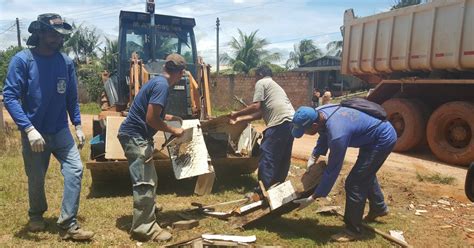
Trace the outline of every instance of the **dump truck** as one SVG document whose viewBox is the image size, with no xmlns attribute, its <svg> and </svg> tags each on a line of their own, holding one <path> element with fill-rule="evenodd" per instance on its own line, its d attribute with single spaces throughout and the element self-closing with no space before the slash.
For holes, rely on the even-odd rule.
<svg viewBox="0 0 474 248">
<path fill-rule="evenodd" d="M 398 138 L 394 151 L 401 152 L 408 152 L 427 145 L 431 151 L 439 160 L 452 164 L 466 166 L 474 159 L 474 0 L 434 0 L 428 3 L 407 7 L 361 18 L 355 16 L 352 9 L 346 10 L 344 15 L 343 36 L 343 48 L 341 68 L 342 74 L 351 75 L 373 84 L 375 88 L 368 94 L 368 99 L 382 105 L 388 114 L 388 119 L 395 128 Z"/>
<path fill-rule="evenodd" d="M 107 184 L 112 180 L 129 180 L 128 164 L 117 137 L 118 128 L 127 115 L 127 111 L 143 84 L 161 72 L 167 55 L 173 53 L 180 53 L 187 60 L 187 71 L 181 80 L 170 89 L 166 113 L 180 117 L 185 120 L 190 119 L 199 119 L 207 150 L 216 173 L 223 173 L 246 174 L 254 172 L 258 165 L 258 155 L 259 145 L 257 141 L 262 136 L 250 124 L 242 123 L 235 125 L 230 125 L 226 116 L 212 118 L 211 97 L 209 91 L 209 82 L 210 66 L 198 58 L 194 33 L 195 19 L 180 17 L 154 14 L 154 6 L 151 12 L 148 4 L 149 13 L 126 11 L 120 11 L 118 50 L 119 59 L 117 72 L 112 74 L 103 73 L 104 90 L 102 102 L 102 112 L 93 120 L 93 138 L 91 142 L 91 156 L 85 167 L 91 171 L 93 185 Z M 172 164 L 168 150 L 159 148 L 167 141 L 164 132 L 158 132 L 155 136 L 155 153 L 153 157 L 154 163 L 158 171 L 171 171 Z"/>
</svg>

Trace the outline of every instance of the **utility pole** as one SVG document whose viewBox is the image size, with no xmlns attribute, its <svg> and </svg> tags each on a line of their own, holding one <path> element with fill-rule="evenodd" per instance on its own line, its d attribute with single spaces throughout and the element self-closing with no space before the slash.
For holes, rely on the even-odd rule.
<svg viewBox="0 0 474 248">
<path fill-rule="evenodd" d="M 217 18 L 216 23 L 216 71 L 218 75 L 219 73 L 219 30 L 220 22 L 219 18 Z"/>
<path fill-rule="evenodd" d="M 19 20 L 17 17 L 16 19 L 17 33 L 18 47 L 21 47 L 20 30 L 19 25 Z"/>
</svg>

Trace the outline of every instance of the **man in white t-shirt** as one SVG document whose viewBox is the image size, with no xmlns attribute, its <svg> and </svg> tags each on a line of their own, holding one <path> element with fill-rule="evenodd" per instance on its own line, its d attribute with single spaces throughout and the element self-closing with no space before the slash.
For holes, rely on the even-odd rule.
<svg viewBox="0 0 474 248">
<path fill-rule="evenodd" d="M 288 174 L 290 165 L 293 140 L 291 133 L 292 126 L 291 122 L 294 114 L 294 109 L 284 90 L 272 78 L 272 70 L 266 65 L 262 65 L 256 69 L 256 82 L 254 95 L 252 104 L 242 110 L 230 113 L 230 123 L 233 124 L 243 121 L 251 121 L 263 118 L 267 127 L 263 134 L 264 134 L 260 149 L 261 151 L 261 156 L 259 161 L 258 180 L 263 182 L 265 188 L 269 188 L 272 184 L 284 182 Z M 258 187 L 256 191 L 258 194 Z"/>
</svg>

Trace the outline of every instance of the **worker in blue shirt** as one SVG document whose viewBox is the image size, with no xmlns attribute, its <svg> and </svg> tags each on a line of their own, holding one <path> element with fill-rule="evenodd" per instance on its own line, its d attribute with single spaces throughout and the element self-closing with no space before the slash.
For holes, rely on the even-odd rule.
<svg viewBox="0 0 474 248">
<path fill-rule="evenodd" d="M 178 137 L 183 136 L 183 129 L 167 125 L 163 120 L 180 120 L 182 119 L 165 113 L 169 94 L 169 88 L 176 84 L 182 77 L 185 72 L 186 61 L 180 54 L 170 54 L 166 58 L 162 73 L 158 76 L 151 79 L 140 89 L 131 106 L 127 117 L 121 125 L 118 133 L 118 137 L 128 161 L 133 189 L 133 217 L 131 231 L 130 231 L 133 238 L 144 241 L 166 241 L 172 238 L 172 234 L 161 228 L 157 222 L 155 214 L 156 204 L 155 204 L 157 181 L 157 174 L 152 160 L 153 156 L 154 146 L 153 137 L 157 131 L 163 131 Z"/>
<path fill-rule="evenodd" d="M 392 150 L 397 140 L 397 135 L 390 122 L 378 119 L 356 109 L 337 105 L 325 105 L 315 109 L 303 106 L 298 109 L 294 116 L 292 133 L 294 137 L 299 138 L 304 134 L 314 135 L 318 132 L 319 138 L 308 163 L 309 167 L 316 162 L 320 156 L 325 156 L 330 149 L 327 166 L 324 171 L 321 181 L 311 196 L 293 201 L 300 204 L 301 209 L 311 204 L 315 199 L 328 196 L 341 170 L 346 152 L 348 147 L 359 147 L 359 156 L 345 182 L 346 200 L 344 220 L 346 227 L 343 232 L 332 236 L 333 240 L 342 242 L 359 239 L 361 235 L 361 224 L 366 201 L 369 200 L 369 213 L 364 219 L 371 222 L 377 218 L 388 214 L 388 208 L 384 201 L 384 197 L 377 179 L 376 174 Z"/>
<path fill-rule="evenodd" d="M 79 142 L 78 146 L 82 147 L 85 141 L 85 136 L 82 130 L 77 91 L 77 82 L 73 61 L 59 51 L 63 44 L 63 35 L 71 33 L 72 27 L 63 21 L 59 15 L 50 13 L 37 16 L 37 20 L 31 23 L 28 30 L 32 34 L 27 41 L 27 45 L 35 47 L 18 52 L 10 61 L 4 87 L 4 102 L 6 108 L 21 131 L 25 170 L 28 177 L 29 209 L 29 220 L 28 227 L 30 231 L 44 231 L 47 225 L 42 216 L 47 209 L 44 184 L 51 154 L 55 156 L 61 165 L 61 172 L 64 177 L 64 190 L 61 211 L 57 224 L 61 229 L 60 235 L 63 239 L 84 240 L 90 240 L 95 233 L 82 229 L 79 225 L 77 219 L 83 171 L 83 167 L 78 149 L 70 132 L 67 119 L 68 113 L 71 123 L 75 126 L 76 134 Z"/>
</svg>

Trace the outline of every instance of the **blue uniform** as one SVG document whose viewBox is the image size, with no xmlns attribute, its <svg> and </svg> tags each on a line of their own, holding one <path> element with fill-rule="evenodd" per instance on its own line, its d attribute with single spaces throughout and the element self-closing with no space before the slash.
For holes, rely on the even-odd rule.
<svg viewBox="0 0 474 248">
<path fill-rule="evenodd" d="M 146 114 L 149 103 L 159 105 L 163 108 L 160 117 L 163 120 L 165 116 L 165 110 L 169 93 L 169 85 L 167 79 L 161 75 L 153 78 L 141 88 L 134 100 L 126 119 L 122 124 L 119 130 L 119 135 L 123 135 L 131 137 L 140 137 L 146 139 L 151 139 L 158 132 L 146 123 Z"/>
<path fill-rule="evenodd" d="M 81 123 L 79 107 L 77 99 L 77 81 L 75 73 L 74 65 L 71 59 L 58 52 L 51 56 L 42 56 L 35 53 L 24 50 L 16 54 L 10 62 L 4 88 L 4 102 L 7 109 L 20 130 L 24 130 L 32 125 L 42 134 L 54 134 L 67 127 L 68 127 L 67 114 L 68 112 L 73 125 L 78 125 Z"/>
<path fill-rule="evenodd" d="M 320 184 L 315 188 L 314 197 L 326 197 L 331 190 L 341 170 L 346 152 L 348 147 L 355 147 L 360 148 L 358 158 L 353 168 L 347 177 L 345 185 L 346 195 L 345 222 L 348 229 L 356 233 L 360 233 L 360 225 L 366 201 L 369 199 L 369 211 L 373 213 L 379 213 L 387 211 L 387 207 L 384 201 L 384 197 L 377 180 L 376 173 L 392 150 L 397 140 L 397 135 L 390 122 L 380 120 L 353 108 L 341 107 L 335 112 L 339 105 L 326 105 L 316 109 L 325 116 L 327 120 L 325 129 L 319 132 L 320 134 L 317 144 L 313 151 L 313 156 L 324 155 L 330 150 L 327 167 L 324 172 Z"/>
<path fill-rule="evenodd" d="M 64 178 L 64 192 L 60 215 L 57 222 L 60 227 L 67 230 L 77 225 L 77 215 L 79 204 L 83 168 L 78 149 L 68 127 L 67 114 L 69 114 L 72 124 L 77 125 L 81 123 L 77 92 L 77 81 L 73 62 L 67 56 L 57 52 L 50 56 L 42 56 L 30 50 L 23 50 L 16 54 L 10 62 L 4 88 L 4 101 L 7 109 L 22 133 L 22 151 L 26 173 L 28 178 L 29 210 L 29 218 L 33 221 L 43 220 L 43 215 L 47 208 L 47 202 L 44 189 L 45 177 L 49 164 L 51 153 L 55 156 L 61 165 L 61 172 Z M 37 130 L 45 141 L 44 152 L 33 152 L 30 145 L 25 129 L 32 126 Z"/>
</svg>

